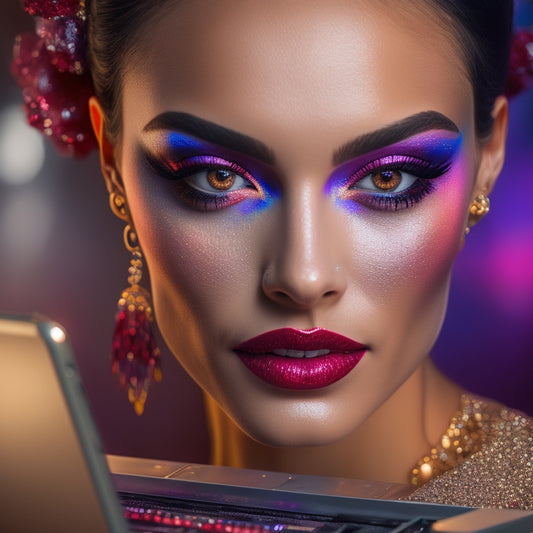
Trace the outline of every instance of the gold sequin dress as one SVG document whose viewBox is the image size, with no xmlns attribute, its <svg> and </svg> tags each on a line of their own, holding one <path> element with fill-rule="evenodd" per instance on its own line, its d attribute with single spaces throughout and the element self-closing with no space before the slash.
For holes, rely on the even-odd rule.
<svg viewBox="0 0 533 533">
<path fill-rule="evenodd" d="M 416 501 L 477 507 L 491 507 L 533 510 L 533 419 L 519 412 L 505 407 L 493 401 L 462 395 L 462 409 L 453 418 L 440 443 L 418 462 L 411 471 L 411 482 L 419 487 L 406 499 Z"/>
</svg>

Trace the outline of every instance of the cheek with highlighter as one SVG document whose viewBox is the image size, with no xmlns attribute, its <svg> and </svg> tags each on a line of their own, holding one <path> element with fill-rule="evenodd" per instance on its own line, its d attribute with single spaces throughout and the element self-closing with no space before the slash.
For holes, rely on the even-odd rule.
<svg viewBox="0 0 533 533">
<path fill-rule="evenodd" d="M 383 287 L 392 295 L 395 288 L 411 282 L 415 299 L 424 286 L 440 279 L 449 271 L 459 245 L 464 224 L 473 172 L 465 154 L 462 135 L 443 131 L 430 131 L 355 159 L 337 168 L 327 182 L 325 189 L 339 208 L 347 214 L 347 222 L 357 234 L 352 240 L 354 244 L 353 252 L 355 263 L 362 254 L 366 258 L 368 270 L 375 273 L 373 285 L 378 292 Z M 388 283 L 380 282 L 380 275 L 386 275 Z"/>
<path fill-rule="evenodd" d="M 401 353 L 401 362 L 412 370 L 418 361 L 405 358 L 406 353 L 427 354 L 435 341 L 443 320 L 446 306 L 451 267 L 460 247 L 473 177 L 473 166 L 466 155 L 462 136 L 445 132 L 429 132 L 349 162 L 335 170 L 326 186 L 326 193 L 330 194 L 337 207 L 346 214 L 345 220 L 352 249 L 351 277 L 355 284 L 353 290 L 364 294 L 364 302 L 375 322 L 369 329 L 377 347 L 381 347 L 390 359 Z M 354 319 L 359 314 L 354 310 Z"/>
<path fill-rule="evenodd" d="M 227 153 L 203 146 L 203 153 L 165 154 L 149 155 L 148 162 L 140 160 L 132 170 L 144 167 L 145 171 L 129 182 L 137 189 L 130 195 L 138 204 L 131 207 L 136 216 L 135 220 L 151 275 L 154 304 L 159 327 L 167 343 L 189 373 L 205 388 L 211 391 L 218 386 L 215 378 L 219 347 L 229 344 L 228 338 L 236 338 L 244 320 L 250 318 L 257 306 L 257 289 L 260 284 L 260 263 L 258 257 L 263 253 L 262 246 L 272 234 L 269 217 L 260 217 L 274 202 L 277 193 L 268 181 L 255 177 L 265 174 L 251 164 L 254 174 L 242 166 L 248 162 Z"/>
<path fill-rule="evenodd" d="M 170 133 L 156 139 L 155 148 L 145 152 L 138 165 L 146 168 L 146 174 L 156 182 L 156 188 L 145 185 L 143 194 L 134 194 L 145 203 L 136 212 L 157 212 L 158 225 L 151 217 L 139 217 L 140 233 L 147 236 L 148 245 L 144 246 L 153 281 L 154 303 L 160 329 L 168 344 L 186 369 L 206 388 L 215 387 L 217 383 L 204 384 L 219 363 L 215 346 L 227 346 L 229 338 L 236 338 L 244 318 L 249 318 L 257 307 L 257 289 L 260 285 L 260 256 L 273 233 L 268 216 L 258 217 L 266 211 L 270 211 L 279 194 L 272 171 L 265 165 L 233 151 L 177 133 Z M 147 180 L 140 176 L 140 183 Z"/>
</svg>

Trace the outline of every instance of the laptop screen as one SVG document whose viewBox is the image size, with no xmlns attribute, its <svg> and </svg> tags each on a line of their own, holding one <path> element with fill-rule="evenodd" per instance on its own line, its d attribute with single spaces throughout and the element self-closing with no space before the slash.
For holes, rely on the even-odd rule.
<svg viewBox="0 0 533 533">
<path fill-rule="evenodd" d="M 0 500 L 0 530 L 21 532 L 52 531 L 100 532 L 125 530 L 102 450 L 83 450 L 81 442 L 93 442 L 99 446 L 100 440 L 84 399 L 84 394 L 70 347 L 63 331 L 58 325 L 5 318 L 0 320 L 0 479 L 2 483 L 2 496 Z M 76 422 L 72 417 L 68 402 L 79 403 Z M 86 433 L 80 440 L 79 431 Z M 63 367 L 59 375 L 56 366 Z M 60 376 L 65 383 L 59 383 Z"/>
</svg>

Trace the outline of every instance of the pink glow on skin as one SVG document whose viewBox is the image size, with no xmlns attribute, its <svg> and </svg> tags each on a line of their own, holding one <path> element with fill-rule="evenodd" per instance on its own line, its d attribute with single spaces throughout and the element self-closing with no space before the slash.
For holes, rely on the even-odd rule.
<svg viewBox="0 0 533 533">
<path fill-rule="evenodd" d="M 449 144 L 448 158 L 442 157 L 436 160 L 440 162 L 449 162 L 449 168 L 443 175 L 432 179 L 433 189 L 417 203 L 399 211 L 370 209 L 359 205 L 353 200 L 348 201 L 352 204 L 356 204 L 358 211 L 348 210 L 353 218 L 362 220 L 358 225 L 365 227 L 367 222 L 373 226 L 372 230 L 360 235 L 359 242 L 360 248 L 365 250 L 368 278 L 374 280 L 375 291 L 372 297 L 385 298 L 392 285 L 404 285 L 407 279 L 428 287 L 430 291 L 435 279 L 450 267 L 457 250 L 450 256 L 449 246 L 464 230 L 469 199 L 464 196 L 464 186 L 470 180 L 472 170 L 469 165 L 467 152 L 464 146 L 462 135 L 455 135 L 454 142 Z M 439 144 L 441 132 L 429 132 L 421 136 Z M 438 148 L 431 142 L 426 145 L 433 154 L 438 153 Z M 366 160 L 377 157 L 375 153 L 362 156 Z M 407 148 L 411 138 L 399 144 Z M 404 153 L 413 153 L 420 158 L 425 155 L 421 153 L 407 151 Z M 380 271 L 383 276 L 383 283 L 377 283 Z M 446 133 L 443 135 L 450 140 L 453 134 Z M 388 147 L 380 151 L 390 152 Z M 394 152 L 400 151 L 395 144 Z M 342 204 L 343 209 L 348 200 Z M 462 203 L 464 208 L 458 208 Z"/>
</svg>

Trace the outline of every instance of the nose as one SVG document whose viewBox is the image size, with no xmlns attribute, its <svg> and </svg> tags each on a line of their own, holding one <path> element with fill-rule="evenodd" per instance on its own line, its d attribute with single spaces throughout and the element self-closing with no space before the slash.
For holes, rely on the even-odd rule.
<svg viewBox="0 0 533 533">
<path fill-rule="evenodd" d="M 341 260 L 344 249 L 349 246 L 347 242 L 342 247 L 342 225 L 332 207 L 326 200 L 321 191 L 313 192 L 312 187 L 308 186 L 287 200 L 282 208 L 279 222 L 280 230 L 274 238 L 269 251 L 269 258 L 263 274 L 262 289 L 267 298 L 281 305 L 295 309 L 304 310 L 333 303 L 339 299 L 345 291 L 347 286 L 346 271 Z"/>
</svg>

